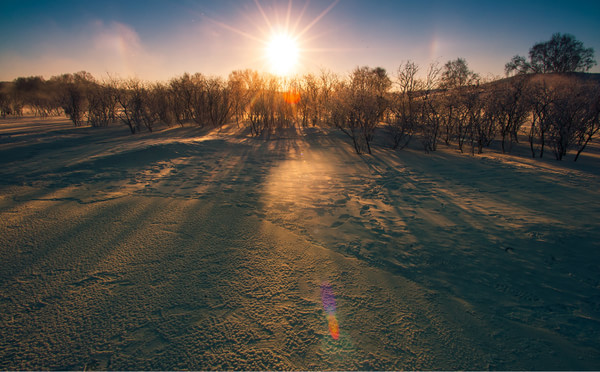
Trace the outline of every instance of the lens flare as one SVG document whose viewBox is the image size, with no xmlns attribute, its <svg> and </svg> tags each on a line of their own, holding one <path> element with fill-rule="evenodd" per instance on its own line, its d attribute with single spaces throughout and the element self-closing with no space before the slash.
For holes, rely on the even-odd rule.
<svg viewBox="0 0 600 372">
<path fill-rule="evenodd" d="M 291 90 L 289 91 L 284 93 L 284 99 L 286 103 L 291 104 L 296 104 L 300 101 L 300 97 L 301 98 L 299 93 L 293 90 Z"/>
<path fill-rule="evenodd" d="M 337 340 L 339 337 L 339 325 L 335 315 L 336 309 L 336 305 L 333 290 L 328 283 L 323 283 L 321 286 L 321 297 L 324 310 L 327 314 L 327 318 L 329 331 L 333 339 Z"/>
<path fill-rule="evenodd" d="M 333 293 L 333 289 L 331 287 L 328 283 L 323 283 L 321 286 L 321 295 L 322 301 L 324 308 L 325 311 L 329 314 L 335 313 L 336 309 L 335 298 Z"/>
<path fill-rule="evenodd" d="M 329 331 L 333 339 L 337 340 L 339 337 L 339 326 L 336 318 L 335 315 L 331 314 L 327 316 L 328 321 L 328 325 Z"/>
</svg>

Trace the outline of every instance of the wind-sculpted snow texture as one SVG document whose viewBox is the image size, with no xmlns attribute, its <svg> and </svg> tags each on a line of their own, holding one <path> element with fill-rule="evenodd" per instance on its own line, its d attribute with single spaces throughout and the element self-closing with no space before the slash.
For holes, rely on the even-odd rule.
<svg viewBox="0 0 600 372">
<path fill-rule="evenodd" d="M 72 128 L 64 121 L 25 119 L 0 122 L 0 369 L 274 370 L 525 369 L 600 369 L 600 197 L 599 159 L 594 150 L 574 164 L 488 153 L 474 158 L 446 148 L 430 155 L 411 148 L 396 152 L 376 145 L 372 155 L 358 157 L 344 137 L 335 132 L 312 130 L 265 138 L 251 138 L 230 128 L 211 133 L 195 128 L 175 128 L 150 134 L 127 135 L 127 128 Z"/>
</svg>

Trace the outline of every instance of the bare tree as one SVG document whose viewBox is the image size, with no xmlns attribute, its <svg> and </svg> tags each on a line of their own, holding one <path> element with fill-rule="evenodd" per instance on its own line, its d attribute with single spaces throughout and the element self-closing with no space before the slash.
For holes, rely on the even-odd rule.
<svg viewBox="0 0 600 372">
<path fill-rule="evenodd" d="M 351 104 L 352 97 L 351 90 L 348 83 L 344 81 L 340 81 L 335 88 L 330 107 L 330 115 L 329 119 L 333 125 L 339 129 L 351 139 L 355 150 L 357 154 L 362 154 L 363 148 L 361 141 L 360 125 L 355 114 L 354 113 Z"/>
<path fill-rule="evenodd" d="M 546 133 L 548 132 L 551 122 L 551 116 L 550 111 L 552 104 L 553 96 L 552 91 L 545 81 L 539 82 L 530 82 L 527 89 L 528 96 L 531 109 L 531 121 L 528 136 L 532 157 L 536 158 L 536 151 L 539 151 L 539 157 L 543 158 L 546 139 Z"/>
<path fill-rule="evenodd" d="M 588 144 L 600 130 L 600 87 L 597 85 L 593 86 L 590 86 L 587 92 L 588 109 L 589 109 L 584 121 L 580 127 L 576 134 L 576 141 L 578 148 L 574 161 L 578 161 L 577 160 Z"/>
<path fill-rule="evenodd" d="M 0 115 L 5 118 L 7 115 L 22 116 L 23 111 L 24 102 L 18 98 L 14 82 L 0 82 Z"/>
<path fill-rule="evenodd" d="M 8 115 L 12 115 L 12 84 L 7 82 L 0 82 L 0 114 L 4 119 Z"/>
<path fill-rule="evenodd" d="M 307 127 L 309 124 L 316 125 L 318 116 L 318 97 L 319 93 L 318 86 L 318 80 L 314 74 L 308 74 L 303 76 L 300 80 L 295 82 L 295 88 L 299 95 L 299 99 L 297 103 L 298 112 L 300 117 L 300 123 L 302 127 Z"/>
<path fill-rule="evenodd" d="M 570 72 L 584 72 L 588 71 L 597 64 L 594 58 L 594 52 L 593 48 L 585 48 L 582 42 L 576 39 L 573 35 L 565 34 L 555 33 L 549 41 L 537 43 L 529 50 L 529 61 L 524 57 L 517 55 L 512 58 L 512 60 L 505 65 L 505 71 L 507 75 L 515 72 L 519 74 L 530 73 L 548 73 L 555 72 L 559 73 Z"/>
<path fill-rule="evenodd" d="M 234 71 L 229 75 L 228 82 L 228 86 L 231 93 L 232 107 L 231 106 L 232 114 L 235 118 L 237 126 L 239 127 L 240 121 L 245 119 L 246 111 L 250 101 L 249 88 L 245 75 L 252 73 L 248 70 L 243 71 Z"/>
<path fill-rule="evenodd" d="M 119 111 L 119 117 L 129 128 L 132 134 L 140 131 L 143 125 L 151 133 L 159 118 L 155 111 L 151 108 L 152 106 L 150 93 L 143 83 L 136 79 L 130 79 L 121 83 L 117 95 L 117 101 L 121 107 Z"/>
<path fill-rule="evenodd" d="M 393 144 L 393 149 L 403 148 L 408 145 L 412 137 L 417 124 L 419 110 L 415 101 L 416 95 L 419 91 L 423 90 L 423 83 L 416 77 L 420 67 L 415 63 L 409 60 L 399 66 L 397 74 L 397 80 L 398 92 L 391 95 L 389 122 Z"/>
<path fill-rule="evenodd" d="M 317 123 L 324 124 L 329 116 L 331 112 L 333 97 L 335 88 L 338 84 L 340 79 L 338 75 L 329 70 L 321 69 L 319 77 L 319 89 L 317 111 L 318 118 L 317 119 Z"/>
<path fill-rule="evenodd" d="M 229 119 L 234 106 L 232 96 L 232 91 L 230 87 L 223 79 L 216 77 L 208 79 L 206 82 L 207 96 L 207 108 L 210 121 L 213 127 L 220 129 Z"/>
<path fill-rule="evenodd" d="M 147 96 L 149 109 L 157 119 L 159 121 L 169 126 L 170 126 L 176 122 L 174 106 L 175 106 L 175 97 L 173 92 L 168 85 L 158 82 L 153 84 L 152 84 L 147 88 L 148 92 Z"/>
<path fill-rule="evenodd" d="M 351 75 L 349 83 L 338 86 L 337 103 L 335 109 L 335 114 L 332 118 L 334 123 L 338 128 L 352 139 L 355 150 L 359 154 L 365 152 L 371 154 L 371 143 L 373 139 L 375 129 L 379 123 L 388 107 L 387 92 L 391 86 L 391 82 L 383 68 L 370 68 L 365 66 L 356 68 Z"/>
<path fill-rule="evenodd" d="M 195 84 L 192 80 L 192 76 L 185 72 L 182 76 L 171 79 L 169 83 L 172 99 L 172 112 L 176 122 L 183 126 L 185 122 L 192 120 L 194 113 Z"/>
<path fill-rule="evenodd" d="M 493 92 L 482 92 L 481 95 L 482 115 L 479 127 L 476 129 L 478 130 L 477 137 L 478 153 L 482 153 L 484 147 L 489 147 L 497 134 L 497 126 L 496 124 L 498 115 L 499 115 L 494 97 L 493 96 Z"/>
<path fill-rule="evenodd" d="M 421 96 L 419 100 L 417 109 L 419 113 L 417 120 L 421 134 L 421 141 L 426 152 L 436 151 L 438 140 L 442 126 L 444 122 L 443 109 L 442 102 L 445 97 L 440 94 L 435 94 L 434 91 L 438 88 L 441 69 L 436 61 L 429 65 L 426 75 L 425 80 L 416 86 L 421 88 Z"/>
<path fill-rule="evenodd" d="M 61 106 L 62 93 L 64 86 L 57 86 L 54 80 L 46 81 L 42 76 L 32 76 L 30 77 L 19 77 L 13 81 L 8 92 L 10 99 L 13 103 L 12 107 L 28 107 L 33 113 L 36 116 L 44 118 L 53 115 L 60 115 L 62 111 Z M 77 73 L 86 78 L 93 79 L 88 73 Z"/>
<path fill-rule="evenodd" d="M 322 117 L 325 105 L 326 106 L 323 95 L 322 97 L 323 87 L 319 83 L 319 79 L 315 75 L 309 74 L 304 77 L 304 95 L 301 96 L 301 100 L 305 100 L 307 107 L 307 116 L 312 126 L 319 125 L 322 121 Z"/>
<path fill-rule="evenodd" d="M 477 84 L 479 80 L 479 75 L 470 70 L 465 59 L 461 58 L 456 58 L 458 59 L 449 61 L 444 65 L 441 77 L 440 87 L 443 89 L 448 89 L 459 88 L 465 86 Z"/>
<path fill-rule="evenodd" d="M 493 90 L 493 94 L 491 99 L 495 101 L 493 106 L 488 107 L 494 109 L 499 133 L 502 139 L 501 144 L 503 154 L 511 149 L 512 142 L 518 142 L 518 132 L 528 117 L 530 112 L 529 106 L 525 91 L 527 80 L 523 78 L 515 78 L 497 85 Z"/>
<path fill-rule="evenodd" d="M 598 101 L 597 86 L 591 87 L 586 84 L 579 84 L 572 80 L 564 80 L 554 87 L 552 91 L 552 99 L 549 112 L 550 119 L 549 134 L 549 143 L 552 147 L 554 153 L 557 160 L 562 160 L 572 146 L 577 145 L 579 149 L 576 157 L 576 159 L 598 130 L 597 125 L 598 116 L 597 109 Z"/>
<path fill-rule="evenodd" d="M 85 115 L 88 110 L 88 101 L 87 99 L 89 87 L 96 82 L 92 75 L 84 71 L 73 74 L 65 74 L 58 76 L 52 77 L 51 80 L 55 85 L 59 91 L 58 95 L 60 103 L 65 113 L 73 122 L 75 126 L 79 126 L 84 123 Z"/>
<path fill-rule="evenodd" d="M 97 83 L 90 85 L 87 98 L 88 100 L 88 123 L 93 126 L 107 126 L 116 119 L 117 101 L 117 89 L 115 81 L 107 81 L 109 82 Z"/>
<path fill-rule="evenodd" d="M 454 104 L 456 105 L 457 117 L 455 128 L 454 138 L 456 139 L 458 148 L 460 152 L 464 152 L 464 144 L 469 134 L 471 119 L 471 111 L 475 109 L 477 103 L 472 92 L 466 88 L 456 89 L 451 92 L 455 99 Z"/>
<path fill-rule="evenodd" d="M 431 104 L 432 108 L 431 110 L 434 114 L 439 116 L 440 128 L 441 135 L 443 136 L 444 143 L 449 147 L 454 138 L 455 133 L 455 129 L 457 125 L 459 113 L 459 96 L 451 92 L 447 92 L 434 95 Z"/>
<path fill-rule="evenodd" d="M 250 131 L 251 135 L 259 136 L 268 128 L 272 120 L 272 112 L 270 103 L 271 99 L 265 79 L 261 75 L 256 72 L 252 72 L 246 76 L 249 93 L 252 98 L 248 110 L 248 115 Z"/>
<path fill-rule="evenodd" d="M 471 154 L 475 154 L 475 148 L 480 155 L 483 151 L 483 148 L 489 146 L 495 137 L 497 127 L 496 123 L 501 112 L 500 106 L 498 106 L 494 96 L 494 91 L 487 91 L 480 87 L 473 86 L 462 88 L 460 93 L 462 108 L 461 107 L 462 117 L 461 121 L 465 122 L 464 129 L 461 136 L 459 136 L 459 141 L 469 140 Z M 459 146 L 462 152 L 462 143 Z"/>
<path fill-rule="evenodd" d="M 189 111 L 191 114 L 191 118 L 195 123 L 201 127 L 203 127 L 210 122 L 210 118 L 208 84 L 207 78 L 203 75 L 199 73 L 196 73 L 190 77 L 190 89 L 191 97 Z"/>
</svg>

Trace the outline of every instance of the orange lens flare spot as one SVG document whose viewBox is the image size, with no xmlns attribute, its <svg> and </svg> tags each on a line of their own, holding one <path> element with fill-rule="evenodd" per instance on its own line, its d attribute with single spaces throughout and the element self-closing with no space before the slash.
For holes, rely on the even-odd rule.
<svg viewBox="0 0 600 372">
<path fill-rule="evenodd" d="M 333 339 L 337 340 L 339 337 L 339 326 L 336 318 L 335 315 L 328 315 L 327 320 L 328 318 L 328 320 L 329 331 Z"/>
<path fill-rule="evenodd" d="M 300 95 L 298 92 L 294 91 L 289 91 L 284 93 L 284 99 L 286 103 L 291 104 L 295 104 L 299 102 L 300 100 Z"/>
</svg>

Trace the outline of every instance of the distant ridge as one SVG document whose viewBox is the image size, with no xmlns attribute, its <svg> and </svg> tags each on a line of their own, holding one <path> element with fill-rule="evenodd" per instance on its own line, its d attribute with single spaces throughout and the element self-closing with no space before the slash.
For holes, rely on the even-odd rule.
<svg viewBox="0 0 600 372">
<path fill-rule="evenodd" d="M 580 83 L 596 83 L 600 84 L 600 73 L 568 72 L 570 73 L 542 73 L 520 74 L 484 83 L 479 86 L 484 87 L 492 87 L 499 84 L 509 83 L 518 80 L 523 79 L 539 82 L 544 81 L 550 84 L 555 83 L 560 80 L 569 79 L 573 79 Z"/>
</svg>

